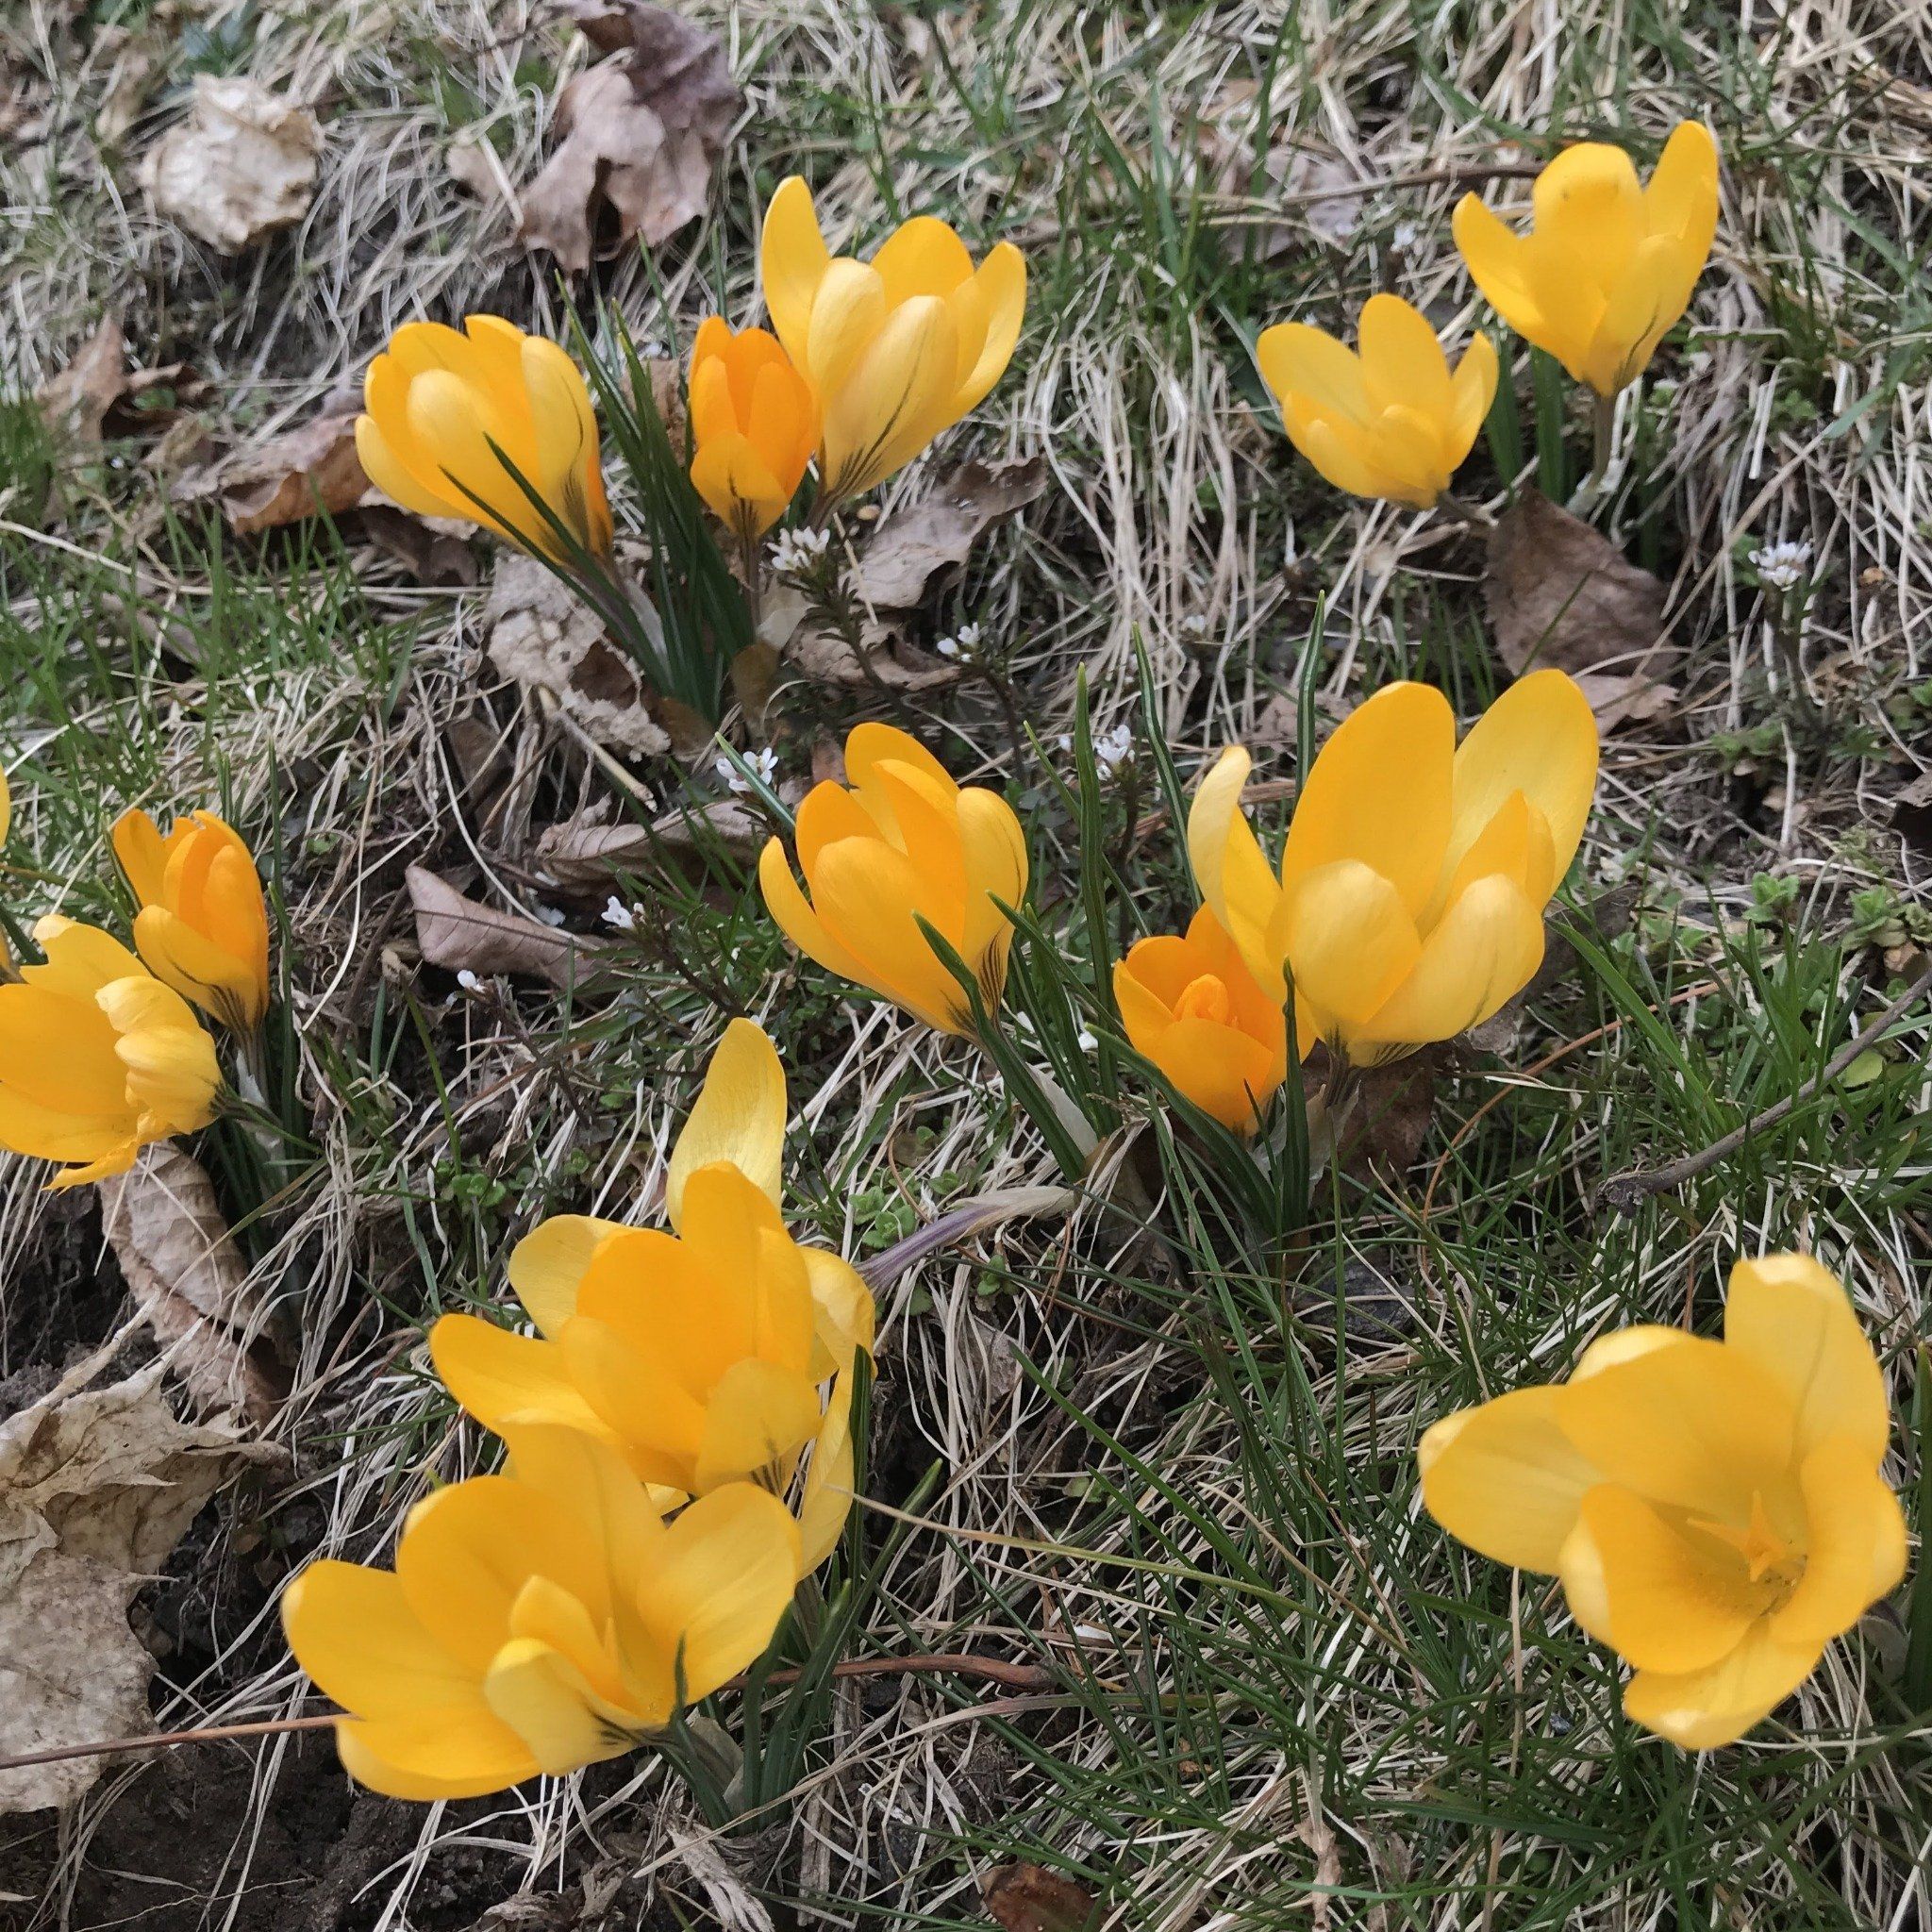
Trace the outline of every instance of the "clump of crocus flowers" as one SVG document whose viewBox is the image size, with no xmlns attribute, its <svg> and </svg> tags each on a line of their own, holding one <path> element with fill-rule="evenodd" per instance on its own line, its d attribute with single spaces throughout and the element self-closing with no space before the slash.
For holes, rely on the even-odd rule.
<svg viewBox="0 0 1932 1932">
<path fill-rule="evenodd" d="M 222 1108 L 226 1086 L 213 1040 L 193 1008 L 223 1024 L 249 1058 L 270 998 L 268 918 L 254 857 L 234 829 L 208 810 L 178 821 L 165 838 L 144 812 L 133 811 L 116 823 L 112 842 L 139 908 L 132 926 L 138 956 L 106 929 L 54 914 L 36 922 L 32 936 L 45 957 L 0 987 L 0 1149 L 62 1164 L 47 1185 L 59 1190 L 125 1173 L 145 1146 L 205 1128 Z M 0 791 L 0 838 L 6 834 L 5 794 Z"/>
<path fill-rule="evenodd" d="M 1435 1423 L 1418 1446 L 1424 1500 L 1432 1516 L 1460 1541 L 1499 1562 L 1557 1577 L 1576 1623 L 1634 1667 L 1623 1697 L 1628 1718 L 1688 1750 L 1731 1743 L 1766 1717 L 1816 1670 L 1825 1649 L 1903 1578 L 1907 1537 L 1899 1503 L 1880 1473 L 1890 1426 L 1882 1371 L 1841 1284 L 1812 1257 L 1782 1253 L 1735 1264 L 1719 1341 L 1655 1325 L 1619 1330 L 1591 1342 L 1566 1381 L 1518 1390 Z"/>
<path fill-rule="evenodd" d="M 668 1233 L 573 1215 L 542 1222 L 514 1251 L 509 1279 L 536 1335 L 516 1335 L 475 1315 L 446 1314 L 430 1332 L 431 1359 L 458 1401 L 505 1442 L 505 1470 L 443 1489 L 410 1512 L 391 1572 L 325 1560 L 309 1566 L 284 1599 L 285 1628 L 299 1663 L 350 1713 L 336 1727 L 343 1765 L 371 1789 L 416 1800 L 474 1795 L 661 1742 L 677 1719 L 768 1651 L 798 1587 L 831 1553 L 853 1501 L 853 1381 L 873 1342 L 873 1297 L 841 1257 L 793 1241 L 778 1208 L 787 1091 L 775 1049 L 755 1024 L 731 1022 L 668 1164 Z"/>
</svg>

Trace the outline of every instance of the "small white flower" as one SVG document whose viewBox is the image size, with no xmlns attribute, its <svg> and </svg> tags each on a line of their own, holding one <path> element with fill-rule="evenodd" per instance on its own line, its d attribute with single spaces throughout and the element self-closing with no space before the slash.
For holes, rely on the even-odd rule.
<svg viewBox="0 0 1932 1932">
<path fill-rule="evenodd" d="M 1789 541 L 1761 547 L 1750 553 L 1749 560 L 1763 582 L 1779 591 L 1790 591 L 1807 577 L 1812 557 L 1812 545 L 1806 541 Z"/>
<path fill-rule="evenodd" d="M 540 903 L 533 905 L 533 915 L 542 924 L 553 928 L 560 928 L 565 924 L 566 916 L 561 910 Z"/>
<path fill-rule="evenodd" d="M 459 988 L 465 992 L 472 995 L 480 995 L 484 991 L 483 983 L 475 972 L 468 969 L 461 969 L 457 975 L 457 981 Z"/>
<path fill-rule="evenodd" d="M 1208 632 L 1209 625 L 1208 617 L 1204 613 L 1193 612 L 1184 615 L 1180 622 L 1180 629 L 1183 635 L 1193 638 L 1204 638 Z"/>
<path fill-rule="evenodd" d="M 1414 251 L 1420 237 L 1418 225 L 1412 221 L 1402 221 L 1396 225 L 1391 239 L 1395 249 L 1405 252 Z"/>
<path fill-rule="evenodd" d="M 1126 725 L 1118 725 L 1093 741 L 1093 751 L 1097 768 L 1101 777 L 1111 777 L 1119 767 L 1129 761 L 1133 756 L 1133 740 L 1131 730 Z"/>
<path fill-rule="evenodd" d="M 958 633 L 939 639 L 934 646 L 939 655 L 953 660 L 970 659 L 977 656 L 982 637 L 981 627 L 978 624 L 970 622 L 959 626 Z"/>
<path fill-rule="evenodd" d="M 779 576 L 795 576 L 806 574 L 826 555 L 830 541 L 830 532 L 826 530 L 804 528 L 782 532 L 773 544 L 771 561 L 774 570 Z"/>
<path fill-rule="evenodd" d="M 630 931 L 635 928 L 636 919 L 634 910 L 623 905 L 616 895 L 611 894 L 601 913 L 602 923 L 619 931 Z"/>
<path fill-rule="evenodd" d="M 946 636 L 936 640 L 934 648 L 939 656 L 951 659 L 958 659 L 962 654 L 962 648 L 959 639 L 954 636 Z"/>
</svg>

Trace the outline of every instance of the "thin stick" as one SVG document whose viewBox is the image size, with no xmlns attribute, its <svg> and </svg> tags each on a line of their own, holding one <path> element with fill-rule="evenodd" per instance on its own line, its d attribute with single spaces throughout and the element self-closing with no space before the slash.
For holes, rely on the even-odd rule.
<svg viewBox="0 0 1932 1932">
<path fill-rule="evenodd" d="M 330 1713 L 125 1738 L 58 1747 L 0 1759 L 0 1774 L 85 1757 L 167 1748 L 183 1744 L 226 1742 L 333 1727 L 343 1714 Z M 954 1674 L 973 1677 L 1024 1691 L 1051 1690 L 1059 1680 L 1046 1667 L 1016 1663 L 967 1654 L 923 1654 L 902 1658 L 869 1658 L 841 1661 L 833 1666 L 831 1675 L 841 1678 L 900 1674 Z M 794 1667 L 769 1674 L 765 1680 L 767 1687 L 782 1687 L 797 1682 L 806 1673 Z M 721 1687 L 721 1690 L 743 1690 L 747 1679 L 741 1674 Z"/>
<path fill-rule="evenodd" d="M 1912 1007 L 1932 986 L 1932 967 L 1928 967 L 1906 991 L 1834 1057 L 1817 1075 L 1710 1146 L 1651 1170 L 1632 1170 L 1606 1180 L 1597 1191 L 1597 1204 L 1628 1213 L 1651 1196 L 1675 1189 L 1729 1158 L 1757 1134 L 1777 1124 L 1840 1074 Z"/>
</svg>

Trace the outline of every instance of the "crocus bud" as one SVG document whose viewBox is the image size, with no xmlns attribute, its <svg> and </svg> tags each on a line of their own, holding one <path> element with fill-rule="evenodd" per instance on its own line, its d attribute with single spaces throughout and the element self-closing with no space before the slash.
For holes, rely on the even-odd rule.
<svg viewBox="0 0 1932 1932">
<path fill-rule="evenodd" d="M 1532 231 L 1519 236 L 1473 193 L 1462 198 L 1454 216 L 1454 236 L 1474 282 L 1510 327 L 1561 362 L 1572 376 L 1607 399 L 1643 372 L 1666 332 L 1682 317 L 1711 250 L 1719 206 L 1719 159 L 1713 138 L 1701 124 L 1686 121 L 1673 132 L 1648 185 L 1641 186 L 1630 156 L 1613 145 L 1585 142 L 1567 148 L 1544 168 L 1534 182 Z"/>
<path fill-rule="evenodd" d="M 270 997 L 268 918 L 258 873 L 249 846 L 223 820 L 205 810 L 176 820 L 165 838 L 145 811 L 125 812 L 112 829 L 114 853 L 141 906 L 133 927 L 136 946 L 154 975 L 240 1035 L 259 1025 Z"/>
<path fill-rule="evenodd" d="M 1231 746 L 1199 787 L 1189 817 L 1189 854 L 1198 886 L 1269 997 L 1283 1001 L 1291 976 L 1301 1042 L 1321 1039 L 1357 1064 L 1375 1065 L 1480 1024 L 1526 985 L 1543 958 L 1543 910 L 1574 855 L 1595 789 L 1599 735 L 1587 699 L 1567 674 L 1546 669 L 1511 685 L 1457 747 L 1454 714 L 1439 691 L 1407 681 L 1378 691 L 1335 730 L 1303 785 L 1276 874 L 1240 809 L 1249 756 Z"/>
<path fill-rule="evenodd" d="M 827 500 L 858 495 L 891 475 L 981 401 L 1002 375 L 1016 344 L 1025 303 L 1025 262 L 1012 243 L 998 243 L 976 269 L 956 231 L 935 217 L 916 216 L 900 226 L 868 262 L 829 254 L 806 183 L 795 175 L 782 183 L 766 210 L 759 270 L 773 325 L 793 364 L 810 383 L 823 416 L 822 484 Z"/>
<path fill-rule="evenodd" d="M 1276 399 L 1290 441 L 1328 482 L 1356 495 L 1396 501 L 1424 510 L 1434 506 L 1474 444 L 1493 397 L 1498 375 L 1497 355 L 1486 336 L 1474 337 L 1453 375 L 1436 333 L 1419 311 L 1396 295 L 1376 294 L 1361 309 L 1357 352 L 1313 325 L 1287 322 L 1262 332 L 1256 354 L 1264 379 Z"/>
<path fill-rule="evenodd" d="M 187 1003 L 109 934 L 58 916 L 40 919 L 33 933 L 46 962 L 22 968 L 20 981 L 0 986 L 0 1148 L 68 1165 L 48 1183 L 58 1190 L 125 1172 L 143 1145 L 203 1127 L 214 1117 L 222 1082 L 212 1041 Z"/>
<path fill-rule="evenodd" d="M 555 525 L 577 546 L 600 558 L 610 551 L 613 530 L 601 472 L 596 421 L 583 375 L 563 347 L 491 315 L 469 316 L 465 333 L 433 323 L 406 323 L 371 364 L 365 381 L 365 412 L 357 422 L 357 453 L 373 484 L 407 509 L 420 515 L 472 520 L 532 554 L 566 562 L 574 554 Z"/>
<path fill-rule="evenodd" d="M 1208 907 L 1197 909 L 1185 936 L 1164 935 L 1141 940 L 1114 968 L 1115 997 L 1129 1041 L 1188 1099 L 1224 1125 L 1243 1133 L 1251 1132 L 1287 1073 L 1286 1020 L 1281 1000 L 1263 992 Z"/>
<path fill-rule="evenodd" d="M 1002 797 L 987 790 L 958 787 L 937 760 L 906 733 L 881 724 L 864 722 L 850 732 L 843 754 L 850 788 L 827 780 L 817 785 L 798 808 L 794 843 L 808 897 L 799 888 L 779 840 L 769 841 L 760 858 L 759 875 L 768 909 L 793 944 L 828 970 L 886 998 L 941 1031 L 961 1034 L 973 1024 L 968 997 L 922 931 L 921 919 L 945 940 L 974 974 L 987 1007 L 998 1004 L 1012 928 L 1000 905 L 1017 906 L 1026 887 L 1028 858 L 1020 822 Z"/>
<path fill-rule="evenodd" d="M 778 520 L 795 493 L 819 442 L 819 417 L 814 395 L 775 338 L 761 328 L 733 332 L 720 317 L 709 317 L 701 325 L 693 346 L 689 385 L 689 408 L 694 448 L 691 472 L 693 485 L 714 514 L 744 543 L 752 542 Z"/>
</svg>

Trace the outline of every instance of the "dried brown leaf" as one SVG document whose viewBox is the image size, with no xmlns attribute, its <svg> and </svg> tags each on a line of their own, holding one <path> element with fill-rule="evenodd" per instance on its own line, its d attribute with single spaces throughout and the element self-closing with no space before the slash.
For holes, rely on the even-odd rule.
<svg viewBox="0 0 1932 1932">
<path fill-rule="evenodd" d="M 1624 722 L 1639 722 L 1659 715 L 1677 696 L 1667 681 L 1679 655 L 1667 637 L 1664 585 L 1630 561 L 1595 529 L 1531 490 L 1507 509 L 1491 533 L 1485 588 L 1489 611 L 1502 658 L 1513 673 L 1553 666 L 1578 679 L 1605 732 Z"/>
<path fill-rule="evenodd" d="M 37 397 L 44 419 L 55 431 L 67 433 L 82 443 L 100 443 L 108 410 L 127 393 L 129 383 L 125 333 L 118 317 L 108 316 L 62 370 L 42 386 Z"/>
<path fill-rule="evenodd" d="M 1293 1829 L 1292 1836 L 1309 1848 L 1314 1857 L 1313 1885 L 1323 1890 L 1309 1891 L 1307 1898 L 1311 1932 L 1326 1932 L 1333 1923 L 1333 1891 L 1342 1886 L 1344 1875 L 1340 1842 L 1335 1833 L 1319 1811 L 1314 1811 Z"/>
<path fill-rule="evenodd" d="M 562 90 L 552 123 L 558 145 L 523 198 L 522 236 L 528 246 L 549 250 L 569 273 L 586 272 L 593 257 L 608 259 L 637 240 L 654 248 L 704 210 L 713 167 L 743 104 L 718 36 L 665 8 L 624 0 L 624 4 L 570 8 L 595 44 L 613 51 L 609 58 L 574 77 Z"/>
<path fill-rule="evenodd" d="M 598 955 L 606 950 L 604 942 L 565 933 L 524 915 L 501 911 L 466 896 L 436 874 L 421 866 L 409 866 L 405 877 L 415 919 L 418 948 L 425 961 L 454 972 L 468 971 L 480 976 L 506 974 L 542 978 L 562 991 L 584 983 L 593 975 Z"/>
<path fill-rule="evenodd" d="M 1049 477 L 1044 458 L 991 466 L 971 460 L 951 472 L 929 494 L 908 510 L 880 522 L 857 567 L 853 587 L 861 600 L 875 610 L 909 610 L 919 607 L 938 581 L 958 570 L 984 531 L 1043 494 Z"/>
<path fill-rule="evenodd" d="M 267 236 L 300 220 L 311 204 L 324 136 L 319 121 L 308 108 L 275 94 L 251 77 L 198 75 L 191 115 L 161 137 L 142 158 L 138 176 L 156 210 L 227 255 L 241 254 Z"/>
<path fill-rule="evenodd" d="M 476 558 L 468 541 L 449 529 L 438 529 L 423 519 L 385 504 L 364 505 L 359 513 L 359 527 L 377 550 L 400 563 L 419 584 L 437 587 L 469 587 L 477 581 Z"/>
<path fill-rule="evenodd" d="M 538 839 L 534 854 L 544 876 L 563 891 L 604 892 L 625 877 L 638 878 L 661 858 L 708 853 L 720 847 L 741 861 L 756 858 L 771 833 L 763 818 L 735 799 L 719 799 L 695 809 L 668 813 L 648 826 L 630 822 L 612 824 L 570 824 L 548 826 Z"/>
<path fill-rule="evenodd" d="M 519 553 L 500 557 L 482 615 L 491 660 L 506 676 L 552 692 L 563 709 L 598 743 L 637 756 L 659 756 L 672 748 L 668 732 L 651 714 L 645 685 L 637 668 L 608 641 L 604 621 L 543 565 Z"/>
<path fill-rule="evenodd" d="M 356 410 L 327 408 L 308 422 L 217 463 L 214 470 L 182 477 L 176 487 L 177 499 L 192 501 L 213 494 L 229 527 L 238 535 L 250 535 L 322 514 L 337 515 L 358 505 L 371 486 L 355 449 Z"/>
<path fill-rule="evenodd" d="M 192 1158 L 172 1143 L 157 1143 L 129 1173 L 100 1184 L 106 1235 L 140 1312 L 199 1407 L 214 1412 L 238 1408 L 257 1423 L 269 1419 L 286 1392 L 286 1381 L 261 1331 L 263 1310 L 204 1170 Z"/>
<path fill-rule="evenodd" d="M 128 1626 L 127 1611 L 142 1584 L 160 1571 L 194 1516 L 239 1465 L 276 1458 L 272 1447 L 247 1442 L 230 1424 L 183 1424 L 173 1415 L 159 1391 L 159 1362 L 109 1388 L 77 1393 L 61 1387 L 0 1425 L 0 1756 L 147 1732 L 153 1726 L 147 1693 L 155 1658 Z M 0 1774 L 0 1813 L 21 1813 L 71 1803 L 90 1789 L 111 1760 L 94 1757 Z"/>
<path fill-rule="evenodd" d="M 1087 1888 L 1066 1875 L 1027 1861 L 1016 1861 L 993 1870 L 981 1886 L 984 1905 L 1003 1932 L 1086 1932 L 1099 1923 L 1100 1906 Z"/>
</svg>

